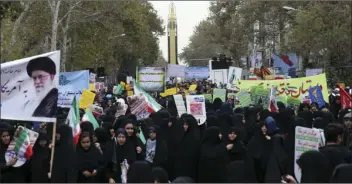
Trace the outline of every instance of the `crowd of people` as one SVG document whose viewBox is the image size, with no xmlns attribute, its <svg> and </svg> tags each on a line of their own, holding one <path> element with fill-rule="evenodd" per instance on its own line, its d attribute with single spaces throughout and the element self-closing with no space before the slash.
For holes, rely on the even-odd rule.
<svg viewBox="0 0 352 184">
<path fill-rule="evenodd" d="M 253 104 L 248 107 L 235 108 L 229 101 L 223 102 L 217 98 L 212 102 L 206 101 L 207 120 L 204 124 L 199 125 L 197 120 L 191 114 L 184 114 L 178 118 L 176 104 L 172 97 L 159 99 L 160 104 L 165 107 L 157 112 L 152 112 L 148 119 L 138 120 L 128 109 L 125 115 L 116 115 L 118 104 L 113 93 L 109 90 L 98 98 L 96 103 L 103 107 L 105 113 L 101 116 L 96 118 L 100 124 L 99 128 L 94 129 L 91 122 L 85 121 L 80 124 L 81 133 L 77 145 L 74 144 L 72 130 L 70 126 L 64 123 L 66 118 L 68 109 L 59 109 L 52 170 L 50 160 L 52 144 L 53 124 L 44 124 L 38 129 L 39 135 L 33 149 L 33 155 L 30 160 L 20 167 L 12 167 L 16 162 L 16 157 L 6 161 L 4 157 L 0 157 L 1 183 L 22 183 L 26 182 L 37 183 L 167 183 L 293 183 L 299 182 L 304 183 L 330 182 L 345 183 L 352 183 L 352 152 L 352 109 L 340 109 L 338 95 L 330 95 L 330 105 L 320 109 L 317 104 L 302 103 L 297 111 L 287 107 L 282 103 L 278 101 L 279 112 L 271 112 L 260 105 Z M 318 150 L 306 151 L 296 160 L 295 155 L 295 126 L 323 129 L 325 140 Z M 14 126 L 13 122 L 2 120 L 0 124 L 0 133 L 1 137 L 0 154 L 4 155 L 14 133 Z M 302 174 L 300 182 L 295 176 L 294 165 L 296 161 Z M 205 85 L 197 90 L 207 91 L 212 85 Z M 85 112 L 82 108 L 81 116 Z M 124 95 L 117 98 L 126 98 Z"/>
</svg>

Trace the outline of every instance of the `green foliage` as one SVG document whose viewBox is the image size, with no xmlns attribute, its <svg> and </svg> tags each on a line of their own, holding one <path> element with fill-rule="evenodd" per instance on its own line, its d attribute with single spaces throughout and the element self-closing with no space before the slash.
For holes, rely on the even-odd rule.
<svg viewBox="0 0 352 184">
<path fill-rule="evenodd" d="M 108 72 L 134 64 L 150 65 L 157 61 L 159 55 L 158 36 L 163 35 L 164 31 L 161 20 L 149 2 L 99 1 L 91 2 L 93 1 L 62 1 L 60 6 L 57 42 L 57 48 L 62 50 L 64 48 L 63 41 L 64 36 L 67 36 L 67 54 L 66 68 L 69 70 L 79 70 L 92 67 L 104 66 Z M 17 41 L 12 50 L 11 55 L 7 56 L 4 60 L 9 61 L 31 55 L 35 55 L 50 51 L 52 20 L 52 13 L 49 5 L 47 1 L 35 1 L 31 4 L 30 9 L 21 23 L 17 33 Z M 14 23 L 17 20 L 12 18 L 20 15 L 22 11 L 12 12 L 12 14 L 6 13 L 2 21 L 3 29 L 0 31 L 4 39 L 2 45 L 2 54 L 8 51 Z M 10 4 L 14 8 L 19 6 L 19 4 Z M 64 30 L 68 24 L 68 31 Z M 12 9 L 7 6 L 7 10 Z"/>
<path fill-rule="evenodd" d="M 306 1 L 262 1 L 248 0 L 232 1 L 228 0 L 224 1 L 213 1 L 209 7 L 210 13 L 208 18 L 195 27 L 194 33 L 190 39 L 189 45 L 185 48 L 181 54 L 181 58 L 190 65 L 207 65 L 207 61 L 199 62 L 192 60 L 199 58 L 210 58 L 214 56 L 218 53 L 224 53 L 228 56 L 233 56 L 237 62 L 242 55 L 249 57 L 253 49 L 249 45 L 254 42 L 254 35 L 257 35 L 256 45 L 259 45 L 259 50 L 266 50 L 271 53 L 275 48 L 277 52 L 281 53 L 290 52 L 295 52 L 303 57 L 303 66 L 314 68 L 334 67 L 352 65 L 351 61 L 352 39 L 352 24 L 351 13 L 352 2 L 340 1 L 342 2 Z M 339 82 L 352 83 L 352 69 L 341 69 L 336 72 L 336 68 L 324 70 L 328 73 L 328 78 L 332 83 Z M 283 8 L 283 6 L 293 7 L 295 10 L 288 11 Z M 254 30 L 254 24 L 259 24 L 259 30 Z"/>
</svg>

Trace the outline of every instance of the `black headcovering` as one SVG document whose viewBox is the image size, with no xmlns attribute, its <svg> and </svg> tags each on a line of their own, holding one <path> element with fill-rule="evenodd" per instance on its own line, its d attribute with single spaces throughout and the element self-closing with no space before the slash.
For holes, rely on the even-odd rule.
<svg viewBox="0 0 352 184">
<path fill-rule="evenodd" d="M 40 58 L 36 58 L 29 61 L 26 70 L 27 68 L 27 75 L 31 77 L 33 71 L 40 70 L 44 71 L 50 74 L 55 75 L 56 73 L 56 66 L 52 59 L 51 59 L 48 57 L 38 57 Z"/>
</svg>

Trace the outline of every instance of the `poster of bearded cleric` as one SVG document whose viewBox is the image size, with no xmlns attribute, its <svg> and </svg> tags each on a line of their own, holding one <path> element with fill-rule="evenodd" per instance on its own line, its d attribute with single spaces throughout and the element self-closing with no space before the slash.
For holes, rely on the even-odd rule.
<svg viewBox="0 0 352 184">
<path fill-rule="evenodd" d="M 60 51 L 56 51 L 31 57 L 3 63 L 1 65 L 1 99 L 0 103 L 1 107 L 1 119 L 8 119 L 28 121 L 55 122 L 58 98 L 59 75 L 60 65 Z"/>
</svg>

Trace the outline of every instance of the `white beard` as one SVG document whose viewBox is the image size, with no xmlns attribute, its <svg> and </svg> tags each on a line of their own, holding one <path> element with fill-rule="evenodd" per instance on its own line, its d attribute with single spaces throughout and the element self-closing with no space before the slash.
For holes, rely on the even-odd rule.
<svg viewBox="0 0 352 184">
<path fill-rule="evenodd" d="M 53 86 L 51 85 L 46 85 L 46 87 L 42 88 L 39 92 L 35 91 L 34 95 L 31 100 L 27 103 L 25 104 L 24 108 L 24 112 L 25 116 L 32 116 L 34 112 L 39 105 L 45 97 L 53 88 Z"/>
</svg>

